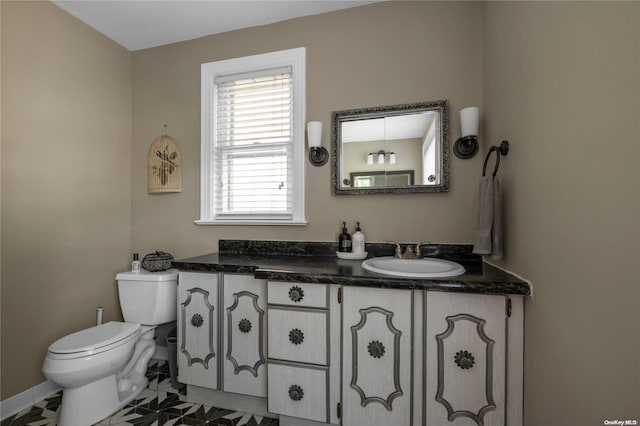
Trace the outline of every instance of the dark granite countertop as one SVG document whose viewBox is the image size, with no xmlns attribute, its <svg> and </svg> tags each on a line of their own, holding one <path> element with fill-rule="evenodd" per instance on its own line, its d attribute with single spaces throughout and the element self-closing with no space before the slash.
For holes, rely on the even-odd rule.
<svg viewBox="0 0 640 426">
<path fill-rule="evenodd" d="M 505 294 L 532 295 L 529 283 L 507 272 L 483 262 L 481 257 L 471 254 L 471 245 L 450 245 L 434 244 L 423 247 L 423 255 L 456 261 L 465 267 L 466 273 L 457 277 L 424 279 L 402 278 L 383 275 L 367 271 L 361 267 L 361 260 L 348 260 L 338 259 L 335 254 L 336 243 L 322 243 L 267 241 L 221 240 L 219 246 L 219 252 L 171 262 L 173 267 L 185 271 L 220 272 L 253 274 L 256 278 L 277 281 L 336 284 L 385 288 L 418 289 L 490 294 Z M 393 255 L 393 246 L 389 244 L 373 243 L 366 246 L 370 257 Z"/>
</svg>

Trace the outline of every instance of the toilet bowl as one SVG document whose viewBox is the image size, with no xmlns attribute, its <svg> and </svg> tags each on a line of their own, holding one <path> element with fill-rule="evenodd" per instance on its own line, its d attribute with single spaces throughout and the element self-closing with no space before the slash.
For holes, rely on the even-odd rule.
<svg viewBox="0 0 640 426">
<path fill-rule="evenodd" d="M 154 336 L 156 325 L 176 320 L 177 270 L 171 270 L 158 273 L 143 272 L 118 274 L 118 290 L 125 322 L 110 322 L 76 332 L 61 338 L 49 346 L 42 370 L 46 377 L 64 389 L 58 426 L 85 426 L 93 424 L 125 406 L 147 387 L 148 381 L 146 374 L 148 363 L 155 353 L 156 347 Z M 129 322 L 132 318 L 138 322 Z"/>
</svg>

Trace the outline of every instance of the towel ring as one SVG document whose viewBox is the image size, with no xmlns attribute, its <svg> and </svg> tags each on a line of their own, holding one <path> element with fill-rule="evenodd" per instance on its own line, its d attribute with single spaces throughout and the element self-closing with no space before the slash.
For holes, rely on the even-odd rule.
<svg viewBox="0 0 640 426">
<path fill-rule="evenodd" d="M 507 155 L 509 148 L 509 143 L 505 140 L 498 146 L 492 146 L 486 156 L 484 162 L 483 167 L 483 171 L 482 176 L 484 177 L 486 174 L 486 167 L 490 156 L 492 152 L 496 151 L 496 159 L 494 169 L 492 176 L 495 177 L 497 174 L 499 167 L 501 155 Z"/>
</svg>

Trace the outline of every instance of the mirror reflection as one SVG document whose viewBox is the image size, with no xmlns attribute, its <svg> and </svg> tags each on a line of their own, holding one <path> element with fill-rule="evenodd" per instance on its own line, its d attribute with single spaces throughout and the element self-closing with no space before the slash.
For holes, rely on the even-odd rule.
<svg viewBox="0 0 640 426">
<path fill-rule="evenodd" d="M 448 130 L 447 101 L 418 103 L 333 112 L 333 154 L 332 175 L 335 194 L 356 194 L 402 192 L 442 192 L 448 190 L 448 160 L 447 156 Z"/>
</svg>

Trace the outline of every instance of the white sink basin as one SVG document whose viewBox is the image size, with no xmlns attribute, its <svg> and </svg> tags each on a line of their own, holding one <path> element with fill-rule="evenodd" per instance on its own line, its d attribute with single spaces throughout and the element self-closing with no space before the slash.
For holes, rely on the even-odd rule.
<svg viewBox="0 0 640 426">
<path fill-rule="evenodd" d="M 362 264 L 363 268 L 372 272 L 399 277 L 424 278 L 437 278 L 450 277 L 460 275 L 466 272 L 464 267 L 458 263 L 446 260 L 434 258 L 412 259 L 400 259 L 389 256 L 366 259 Z"/>
</svg>

